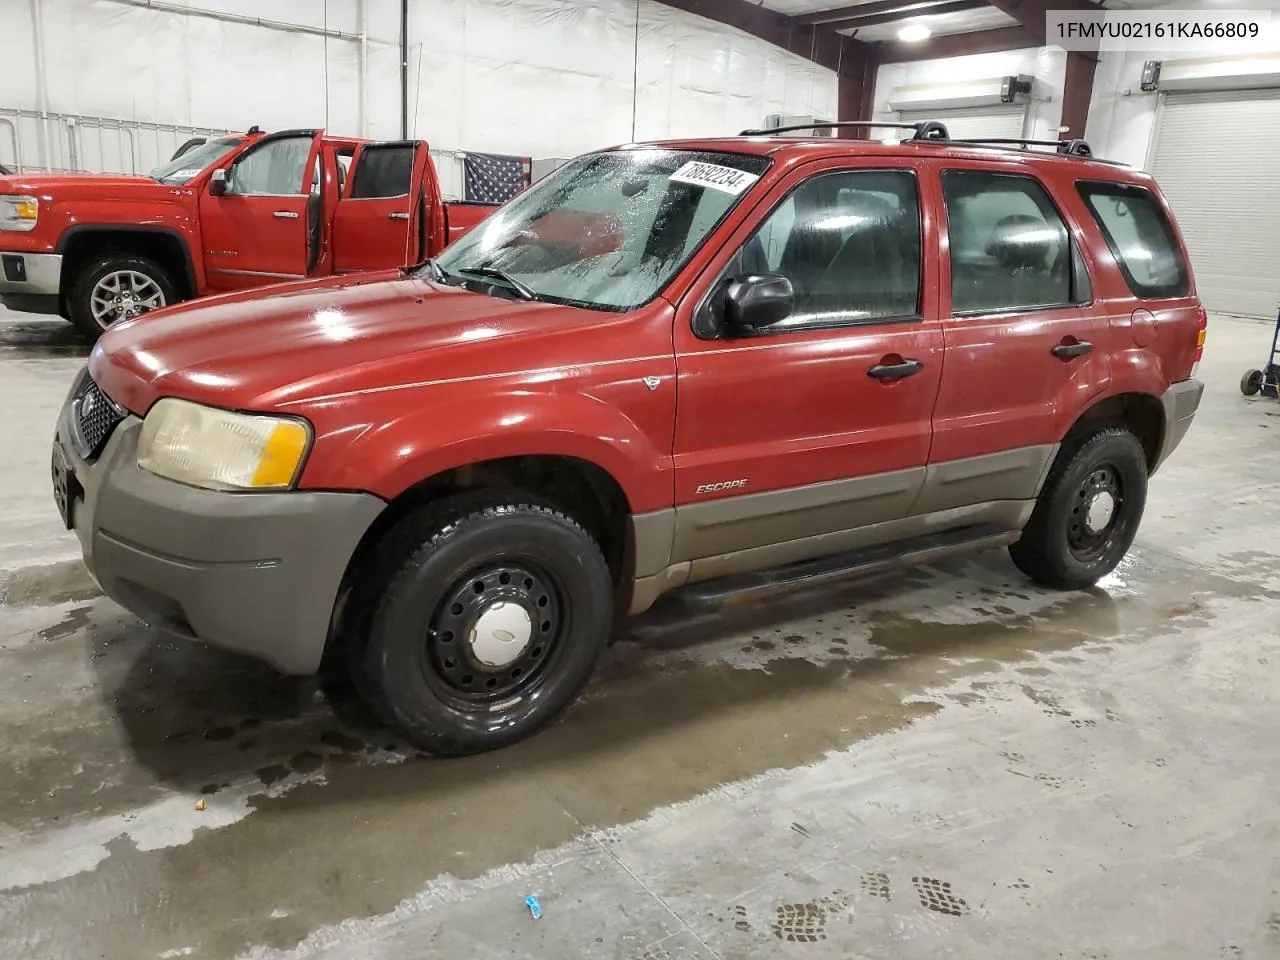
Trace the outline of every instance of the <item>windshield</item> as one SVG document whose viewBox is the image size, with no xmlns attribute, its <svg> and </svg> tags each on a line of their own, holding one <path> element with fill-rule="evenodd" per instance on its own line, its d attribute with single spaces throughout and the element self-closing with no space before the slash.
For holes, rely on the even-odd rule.
<svg viewBox="0 0 1280 960">
<path fill-rule="evenodd" d="M 149 177 L 168 185 L 184 185 L 243 142 L 244 137 L 223 137 L 210 140 L 173 159 L 150 172 Z"/>
<path fill-rule="evenodd" d="M 468 270 L 500 277 L 527 297 L 612 311 L 632 310 L 655 297 L 770 165 L 768 157 L 665 149 L 639 149 L 586 155 L 568 163 L 496 212 L 449 248 L 434 262 L 448 280 L 468 281 Z M 434 275 L 430 264 L 420 275 Z"/>
</svg>

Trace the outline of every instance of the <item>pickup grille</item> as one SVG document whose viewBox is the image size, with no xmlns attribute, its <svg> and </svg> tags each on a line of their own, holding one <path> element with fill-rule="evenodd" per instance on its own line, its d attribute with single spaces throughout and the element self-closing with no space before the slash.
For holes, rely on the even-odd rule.
<svg viewBox="0 0 1280 960">
<path fill-rule="evenodd" d="M 99 388 L 86 371 L 73 395 L 71 413 L 73 444 L 78 454 L 87 461 L 99 454 L 113 430 L 125 417 L 125 411 L 116 404 Z"/>
</svg>

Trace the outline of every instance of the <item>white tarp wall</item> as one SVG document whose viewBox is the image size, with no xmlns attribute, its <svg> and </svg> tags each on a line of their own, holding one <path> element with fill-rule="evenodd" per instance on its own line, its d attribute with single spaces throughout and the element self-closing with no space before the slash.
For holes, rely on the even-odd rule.
<svg viewBox="0 0 1280 960">
<path fill-rule="evenodd" d="M 169 141 L 185 139 L 182 131 L 131 138 L 68 133 L 66 118 L 89 117 L 210 130 L 323 126 L 337 132 L 392 139 L 400 136 L 399 0 L 56 0 L 0 0 L 0 162 L 14 162 L 4 111 L 44 111 L 65 118 L 45 123 L 46 137 L 36 138 L 36 121 L 22 117 L 24 166 L 149 170 Z M 410 11 L 410 133 L 443 151 L 474 150 L 535 156 L 568 156 L 634 138 L 730 134 L 776 113 L 836 118 L 837 88 L 835 73 L 750 36 L 650 0 L 412 0 Z M 67 141 L 78 136 L 79 164 L 69 163 Z M 457 191 L 456 172 L 441 163 L 447 189 Z M 261 18 L 262 26 L 217 17 Z"/>
</svg>

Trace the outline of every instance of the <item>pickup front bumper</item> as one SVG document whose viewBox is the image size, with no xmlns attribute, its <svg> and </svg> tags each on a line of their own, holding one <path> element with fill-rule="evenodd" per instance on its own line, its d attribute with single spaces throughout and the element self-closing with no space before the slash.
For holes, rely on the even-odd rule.
<svg viewBox="0 0 1280 960">
<path fill-rule="evenodd" d="M 83 373 L 59 416 L 52 467 L 55 502 L 80 539 L 85 562 L 105 594 L 159 630 L 264 660 L 287 674 L 310 674 L 319 667 L 341 581 L 358 543 L 386 504 L 369 494 L 318 492 L 234 493 L 203 490 L 161 478 L 138 467 L 136 453 L 141 420 L 127 413 L 109 431 L 99 453 L 82 456 L 86 434 L 92 439 L 102 431 L 101 407 L 106 395 L 98 394 L 83 415 L 87 375 Z"/>
<path fill-rule="evenodd" d="M 63 256 L 58 254 L 5 251 L 0 249 L 0 302 L 10 309 L 38 313 L 58 313 Z"/>
</svg>

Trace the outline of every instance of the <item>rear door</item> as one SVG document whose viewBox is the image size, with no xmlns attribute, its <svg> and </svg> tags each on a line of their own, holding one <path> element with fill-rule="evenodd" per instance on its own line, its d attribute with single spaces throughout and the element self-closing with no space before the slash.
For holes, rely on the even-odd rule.
<svg viewBox="0 0 1280 960">
<path fill-rule="evenodd" d="M 199 201 L 200 226 L 205 269 L 210 289 L 232 290 L 307 277 L 315 255 L 320 198 L 316 178 L 321 137 L 318 131 L 288 131 L 266 136 L 241 153 L 227 169 L 227 191 L 219 197 L 212 194 L 206 184 Z"/>
<path fill-rule="evenodd" d="M 914 161 L 878 158 L 874 161 L 833 160 L 807 165 L 783 178 L 712 263 L 710 289 L 686 297 L 677 322 L 675 344 L 679 381 L 675 450 L 677 534 L 672 561 L 690 561 L 693 580 L 824 554 L 875 539 L 862 528 L 905 518 L 923 483 L 931 436 L 930 420 L 942 375 L 942 337 L 936 315 L 936 259 L 921 255 L 934 242 L 932 217 L 923 216 Z M 792 316 L 751 336 L 731 335 L 713 316 L 729 282 L 748 275 L 786 275 L 796 292 Z"/>
<path fill-rule="evenodd" d="M 982 502 L 1031 499 L 1068 424 L 1105 390 L 1110 378 L 1108 303 L 1094 298 L 1090 277 L 1091 259 L 1082 229 L 1063 216 L 1064 202 L 1028 165 L 957 160 L 931 162 L 938 176 L 929 183 L 941 200 L 942 325 L 947 357 L 937 404 L 929 478 L 916 509 L 922 513 Z M 1124 304 L 1111 306 L 1128 316 Z"/>
<path fill-rule="evenodd" d="M 338 273 L 395 267 L 419 262 L 426 257 L 428 206 L 424 188 L 429 156 L 424 140 L 365 144 L 357 148 L 333 220 L 333 270 Z"/>
</svg>

